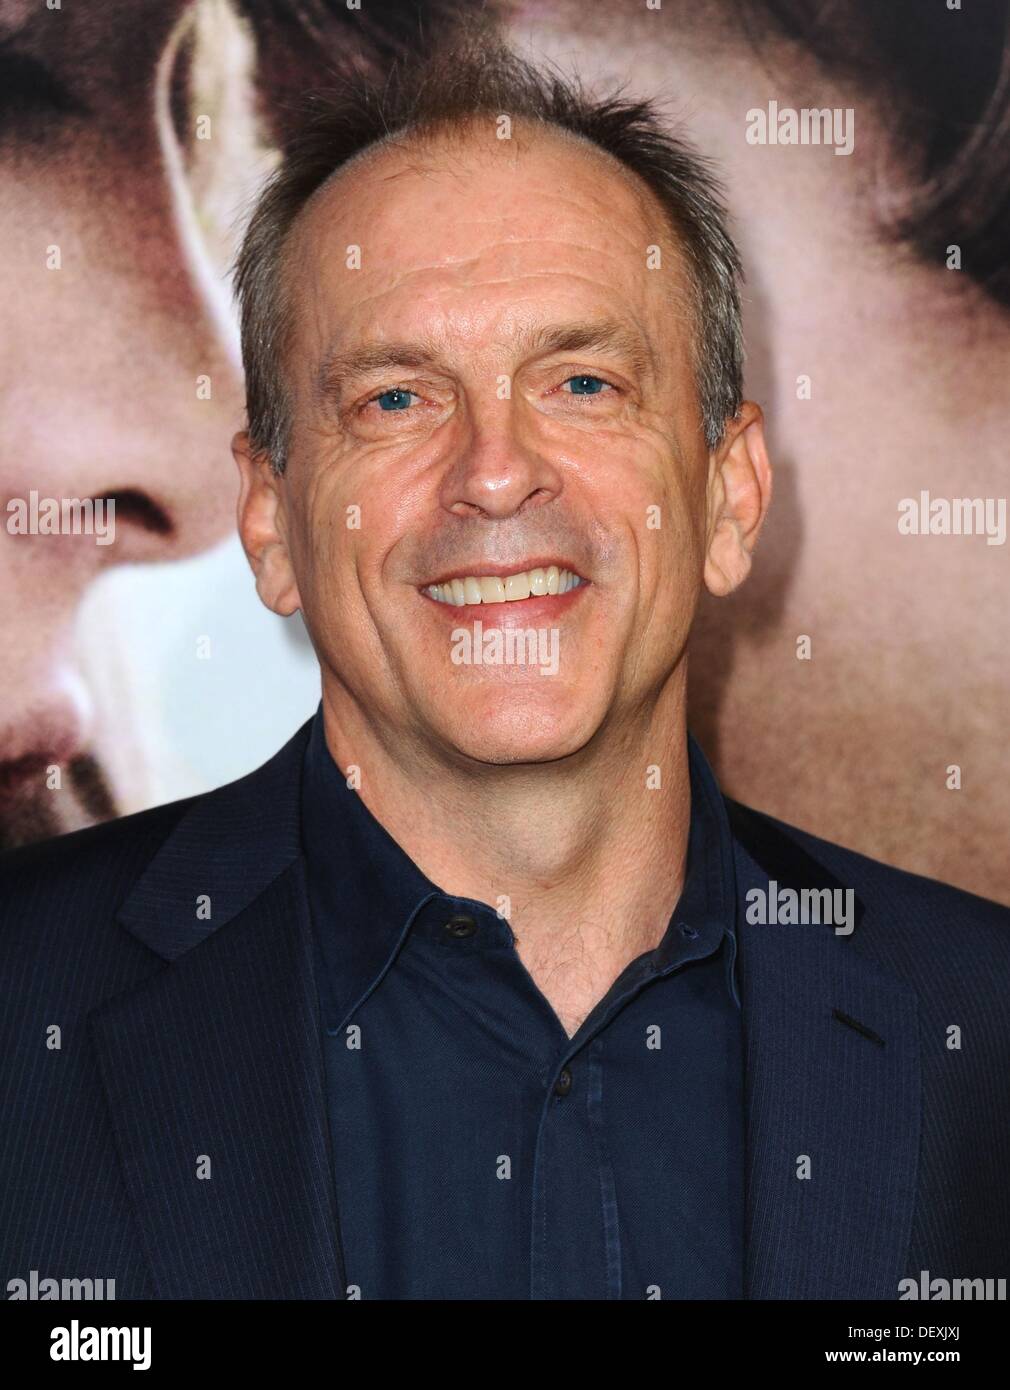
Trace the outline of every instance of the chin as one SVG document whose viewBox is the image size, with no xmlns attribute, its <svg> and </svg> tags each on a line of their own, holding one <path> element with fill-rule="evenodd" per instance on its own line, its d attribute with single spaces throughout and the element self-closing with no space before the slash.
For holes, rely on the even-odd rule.
<svg viewBox="0 0 1010 1390">
<path fill-rule="evenodd" d="M 503 765 L 549 762 L 571 756 L 587 744 L 599 726 L 602 718 L 594 718 L 586 699 L 567 685 L 547 694 L 541 689 L 531 690 L 514 687 L 508 690 L 473 692 L 460 702 L 454 717 L 446 721 L 447 711 L 443 708 L 439 722 L 443 725 L 445 741 L 465 757 L 488 764 Z"/>
</svg>

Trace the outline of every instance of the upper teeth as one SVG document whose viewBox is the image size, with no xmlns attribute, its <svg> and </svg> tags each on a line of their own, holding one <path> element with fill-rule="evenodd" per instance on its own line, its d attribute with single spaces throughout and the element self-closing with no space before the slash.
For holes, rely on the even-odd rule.
<svg viewBox="0 0 1010 1390">
<path fill-rule="evenodd" d="M 573 572 L 552 565 L 546 569 L 537 568 L 503 577 L 468 576 L 429 586 L 423 591 L 437 601 L 457 606 L 522 600 L 534 596 L 562 594 L 586 581 Z"/>
</svg>

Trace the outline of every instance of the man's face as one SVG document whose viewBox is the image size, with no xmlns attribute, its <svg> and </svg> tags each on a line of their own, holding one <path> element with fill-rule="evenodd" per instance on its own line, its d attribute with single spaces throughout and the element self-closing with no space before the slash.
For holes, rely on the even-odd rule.
<svg viewBox="0 0 1010 1390">
<path fill-rule="evenodd" d="M 290 246 L 300 318 L 288 362 L 296 415 L 287 472 L 278 487 L 280 543 L 259 559 L 259 592 L 279 612 L 301 607 L 335 699 L 349 698 L 376 730 L 483 763 L 539 762 L 567 756 L 589 744 L 605 724 L 643 716 L 681 659 L 718 516 L 719 481 L 705 448 L 692 365 L 688 288 L 658 205 L 614 164 L 590 148 L 554 135 L 498 141 L 492 121 L 474 128 L 461 147 L 407 145 L 370 154 L 320 192 L 303 215 Z M 553 566 L 582 581 L 565 593 L 528 593 Z M 536 662 L 509 657 L 508 630 L 536 632 Z M 255 504 L 245 507 L 246 548 L 255 553 Z"/>
</svg>

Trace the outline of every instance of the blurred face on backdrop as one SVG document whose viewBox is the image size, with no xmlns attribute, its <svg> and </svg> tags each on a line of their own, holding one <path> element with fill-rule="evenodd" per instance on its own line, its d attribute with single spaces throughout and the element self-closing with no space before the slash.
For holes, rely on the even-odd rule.
<svg viewBox="0 0 1010 1390">
<path fill-rule="evenodd" d="M 501 142 L 489 117 L 457 139 L 410 140 L 368 152 L 316 193 L 292 231 L 286 262 L 298 310 L 285 365 L 295 420 L 283 478 L 249 455 L 245 435 L 235 442 L 243 480 L 240 522 L 262 599 L 279 613 L 302 610 L 323 668 L 324 702 L 349 750 L 372 740 L 417 776 L 436 764 L 463 772 L 580 757 L 620 758 L 632 727 L 646 733 L 662 704 L 673 728 L 683 716 L 683 651 L 702 584 L 723 595 L 745 578 L 768 496 L 768 468 L 758 407 L 746 404 L 714 453 L 706 449 L 691 350 L 695 327 L 686 277 L 659 203 L 613 160 L 574 138 L 517 129 Z M 477 623 L 486 632 L 523 628 L 556 634 L 557 666 L 455 662 L 456 633 Z M 649 270 L 647 248 L 663 244 L 665 270 Z M 360 269 L 349 266 L 347 249 L 363 241 Z"/>
<path fill-rule="evenodd" d="M 967 248 L 960 271 L 947 266 L 958 205 L 914 226 L 920 240 L 936 242 L 933 255 L 887 237 L 881 229 L 909 200 L 919 155 L 897 131 L 898 77 L 874 51 L 869 24 L 849 32 L 849 47 L 876 65 L 877 81 L 858 84 L 818 63 L 805 47 L 756 36 L 738 6 L 666 0 L 661 8 L 577 5 L 573 0 L 530 0 L 509 5 L 512 40 L 525 55 L 580 73 L 588 83 L 664 101 L 670 124 L 718 160 L 747 277 L 743 298 L 748 391 L 768 410 L 777 492 L 755 577 L 729 605 L 702 602 L 691 646 L 691 719 L 729 795 L 864 853 L 1008 901 L 1004 843 L 1010 804 L 1010 766 L 1002 730 L 1010 689 L 1005 647 L 1006 543 L 998 534 L 901 534 L 898 523 L 904 499 L 976 499 L 1006 508 L 1006 383 L 1010 369 L 1010 315 L 974 281 Z M 941 8 L 930 33 L 935 45 L 949 29 L 945 83 L 925 96 L 920 129 L 996 75 L 963 66 L 968 33 L 984 16 Z M 754 139 L 754 111 L 767 113 L 772 101 L 780 112 L 819 108 L 840 114 L 841 145 Z M 978 172 L 971 199 L 1005 176 L 1005 157 L 989 178 Z M 999 128 L 982 125 L 976 131 L 982 161 Z"/>
<path fill-rule="evenodd" d="M 89 4 L 0 0 L 0 225 L 5 332 L 0 367 L 6 443 L 0 462 L 0 515 L 13 522 L 0 533 L 0 578 L 5 596 L 0 673 L 0 848 L 30 841 L 152 804 L 149 759 L 165 752 L 145 745 L 138 703 L 161 637 L 154 622 L 145 625 L 143 656 L 123 648 L 123 585 L 94 582 L 123 564 L 182 559 L 233 533 L 235 484 L 221 451 L 242 416 L 243 392 L 227 272 L 251 196 L 277 157 L 302 94 L 346 68 L 384 74 L 396 55 L 437 45 L 457 21 L 457 0 L 385 0 L 380 9 L 351 9 L 341 0 L 294 6 L 283 0 L 110 0 Z M 165 579 L 174 604 L 179 587 Z"/>
<path fill-rule="evenodd" d="M 196 224 L 184 170 L 188 132 L 172 123 L 172 96 L 186 84 L 183 0 L 160 0 L 139 10 L 127 0 L 53 10 L 27 0 L 0 2 L 0 236 L 3 242 L 4 335 L 0 355 L 0 406 L 5 424 L 0 465 L 0 582 L 4 596 L 0 672 L 0 848 L 66 830 L 115 813 L 118 787 L 94 751 L 102 731 L 75 657 L 75 621 L 82 596 L 111 566 L 184 557 L 213 543 L 233 525 L 235 480 L 216 462 L 242 411 L 241 380 L 226 304 Z M 106 736 L 130 744 L 128 710 L 104 710 Z M 92 530 L 63 509 L 64 498 L 91 505 Z M 101 650 L 115 634 L 95 626 L 77 638 Z M 62 786 L 55 795 L 50 768 L 59 767 Z"/>
</svg>

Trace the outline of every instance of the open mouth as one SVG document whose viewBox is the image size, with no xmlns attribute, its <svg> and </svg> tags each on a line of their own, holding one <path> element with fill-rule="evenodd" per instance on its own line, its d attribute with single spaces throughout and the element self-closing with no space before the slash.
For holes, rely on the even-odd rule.
<svg viewBox="0 0 1010 1390">
<path fill-rule="evenodd" d="M 456 607 L 520 602 L 532 598 L 559 596 L 590 582 L 572 569 L 555 564 L 498 575 L 479 574 L 453 576 L 422 587 L 422 592 L 437 602 Z"/>
</svg>

